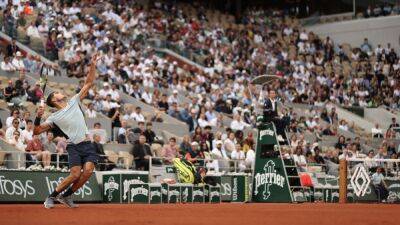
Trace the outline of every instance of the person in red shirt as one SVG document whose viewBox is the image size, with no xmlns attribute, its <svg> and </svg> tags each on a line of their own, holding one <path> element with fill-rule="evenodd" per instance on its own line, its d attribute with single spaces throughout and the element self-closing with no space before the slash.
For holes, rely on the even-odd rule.
<svg viewBox="0 0 400 225">
<path fill-rule="evenodd" d="M 32 140 L 28 141 L 27 147 L 26 148 L 26 152 L 30 153 L 28 154 L 27 155 L 27 160 L 32 161 L 37 160 L 41 160 L 45 168 L 50 168 L 51 154 L 49 151 L 45 151 L 41 142 L 38 135 L 34 135 Z"/>
</svg>

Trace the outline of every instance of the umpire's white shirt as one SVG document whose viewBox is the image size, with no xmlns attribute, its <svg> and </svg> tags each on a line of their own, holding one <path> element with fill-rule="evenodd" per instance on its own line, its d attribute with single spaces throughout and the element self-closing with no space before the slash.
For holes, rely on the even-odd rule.
<svg viewBox="0 0 400 225">
<path fill-rule="evenodd" d="M 47 118 L 46 123 L 47 123 L 54 127 L 57 126 L 68 136 L 68 142 L 71 142 L 77 144 L 85 140 L 88 133 L 88 130 L 85 119 L 84 114 L 81 108 L 80 96 L 77 94 L 70 99 L 66 107 L 54 113 Z"/>
</svg>

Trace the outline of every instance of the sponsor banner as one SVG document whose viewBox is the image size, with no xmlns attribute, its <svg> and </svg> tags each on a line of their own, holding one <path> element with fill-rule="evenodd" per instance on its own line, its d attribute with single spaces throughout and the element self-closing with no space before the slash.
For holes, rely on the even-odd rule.
<svg viewBox="0 0 400 225">
<path fill-rule="evenodd" d="M 61 183 L 65 177 L 69 176 L 69 173 L 59 172 L 29 171 L 0 171 L 0 202 L 42 202 L 49 194 L 53 192 L 57 185 Z M 86 184 L 74 193 L 73 198 L 76 201 L 95 202 L 102 201 L 100 188 L 94 175 L 85 183 Z"/>
<path fill-rule="evenodd" d="M 252 197 L 252 201 L 257 202 L 292 202 L 292 199 L 284 166 L 281 158 L 278 157 L 279 153 L 279 148 L 277 148 L 279 144 L 276 139 L 275 128 L 272 123 L 267 123 L 258 127 L 259 132 L 257 144 L 255 165 L 253 181 L 252 185 L 253 189 Z"/>
<path fill-rule="evenodd" d="M 148 204 L 149 202 L 150 193 L 149 190 L 149 184 L 144 184 L 134 183 L 136 184 L 131 184 L 129 187 L 129 194 L 128 192 L 129 198 L 129 202 L 132 203 L 137 203 Z"/>
<path fill-rule="evenodd" d="M 232 180 L 231 178 L 232 184 L 231 183 L 232 191 L 232 202 L 245 202 L 249 201 L 249 188 L 248 179 L 246 175 L 244 174 L 240 174 L 242 175 L 236 174 L 238 175 L 232 175 Z"/>
</svg>

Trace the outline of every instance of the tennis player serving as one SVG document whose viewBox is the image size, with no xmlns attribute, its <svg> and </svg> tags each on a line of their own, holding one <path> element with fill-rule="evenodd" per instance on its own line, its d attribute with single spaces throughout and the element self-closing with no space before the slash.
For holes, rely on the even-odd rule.
<svg viewBox="0 0 400 225">
<path fill-rule="evenodd" d="M 34 134 L 37 135 L 52 129 L 55 136 L 64 136 L 67 140 L 67 149 L 69 160 L 70 175 L 64 179 L 46 199 L 44 203 L 45 208 L 49 209 L 54 207 L 54 201 L 56 200 L 71 208 L 78 207 L 74 203 L 71 195 L 81 187 L 91 176 L 99 157 L 88 137 L 88 130 L 83 112 L 81 106 L 81 100 L 85 98 L 93 84 L 96 77 L 96 63 L 98 59 L 98 55 L 94 54 L 91 59 L 89 71 L 83 87 L 80 92 L 67 101 L 66 96 L 59 92 L 53 92 L 47 97 L 46 102 L 47 106 L 56 108 L 58 110 L 49 116 L 45 122 L 41 123 L 41 119 L 44 113 L 44 107 L 40 105 L 34 124 Z"/>
</svg>

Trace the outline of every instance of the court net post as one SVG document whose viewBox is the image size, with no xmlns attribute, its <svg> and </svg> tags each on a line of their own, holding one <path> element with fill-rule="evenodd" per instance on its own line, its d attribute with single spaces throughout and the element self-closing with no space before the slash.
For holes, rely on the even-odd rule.
<svg viewBox="0 0 400 225">
<path fill-rule="evenodd" d="M 340 160 L 339 167 L 339 203 L 346 203 L 347 201 L 347 160 L 344 158 Z"/>
</svg>

